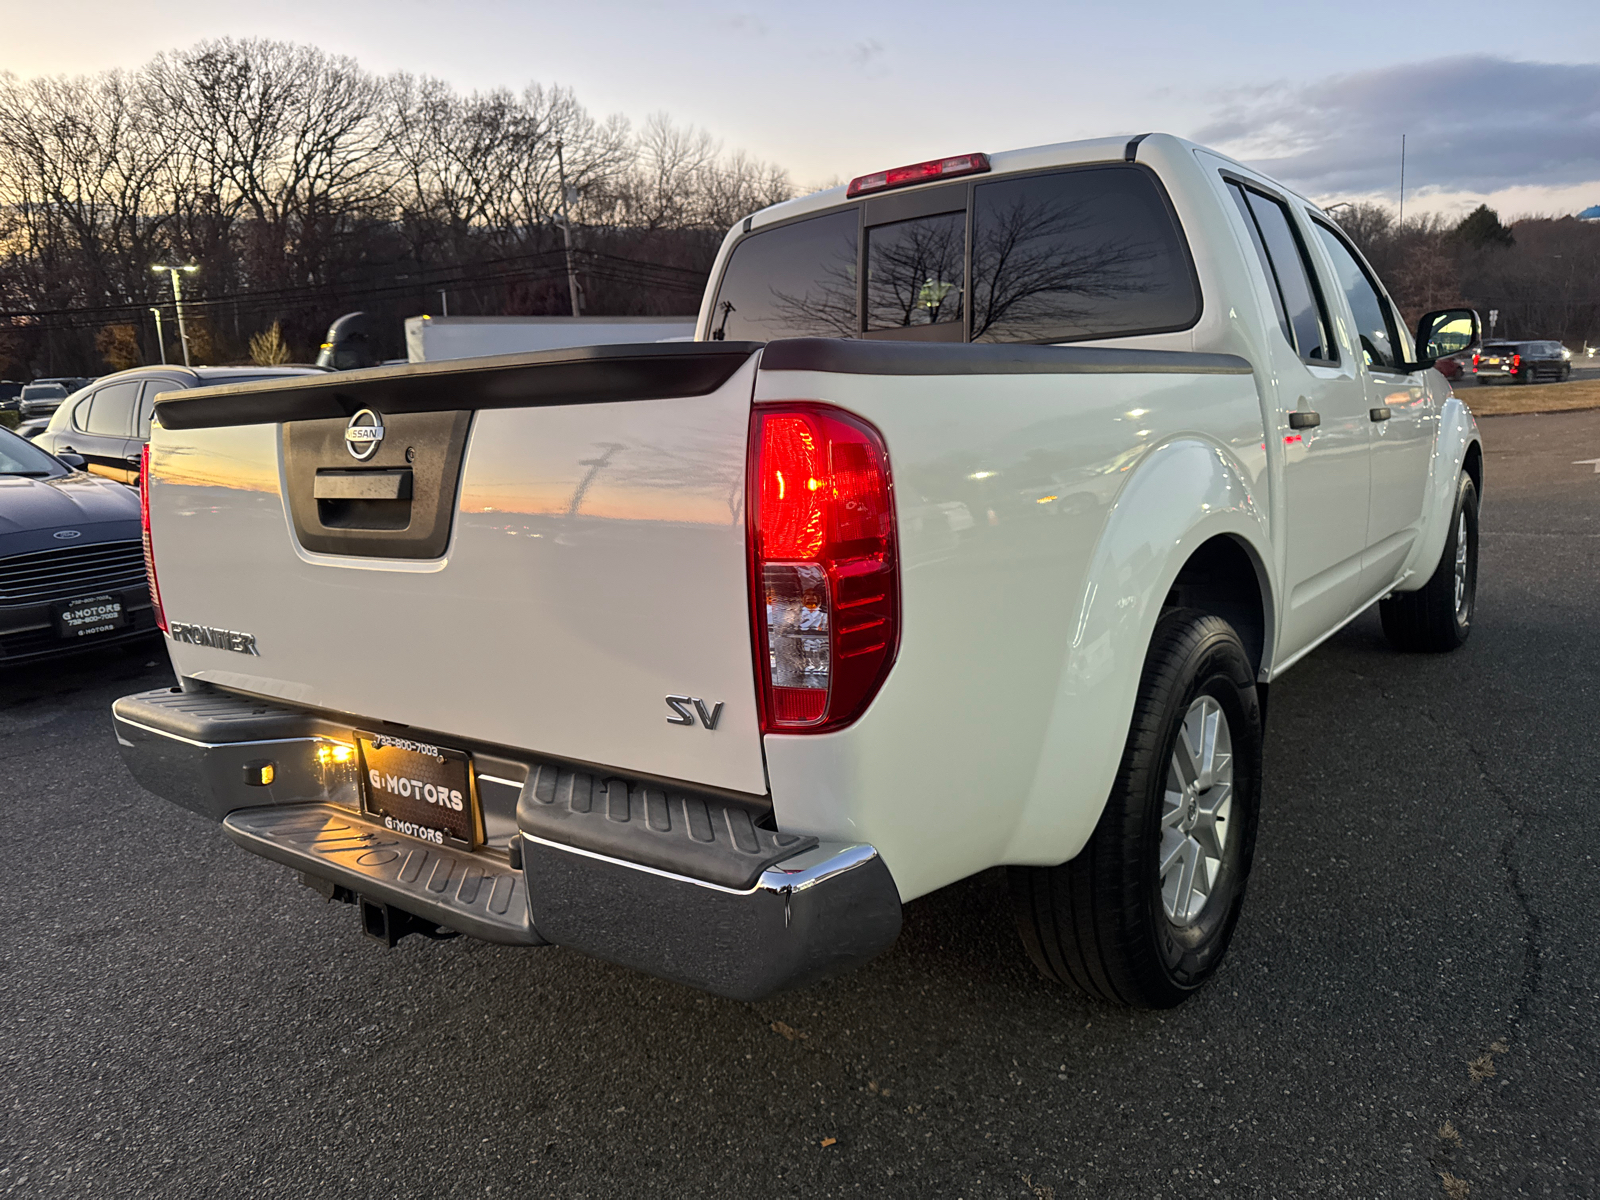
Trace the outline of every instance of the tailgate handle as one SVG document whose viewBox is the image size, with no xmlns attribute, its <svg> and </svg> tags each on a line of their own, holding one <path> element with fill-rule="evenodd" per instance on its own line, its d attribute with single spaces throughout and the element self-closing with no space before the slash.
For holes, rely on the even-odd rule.
<svg viewBox="0 0 1600 1200">
<path fill-rule="evenodd" d="M 409 468 L 394 469 L 342 470 L 321 469 L 316 472 L 314 483 L 314 500 L 410 500 L 412 496 L 413 471 Z"/>
</svg>

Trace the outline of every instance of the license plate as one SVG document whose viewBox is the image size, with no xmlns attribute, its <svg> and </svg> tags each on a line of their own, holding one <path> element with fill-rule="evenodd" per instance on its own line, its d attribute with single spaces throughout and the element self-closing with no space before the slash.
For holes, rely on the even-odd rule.
<svg viewBox="0 0 1600 1200">
<path fill-rule="evenodd" d="M 441 845 L 448 843 L 475 846 L 480 840 L 480 827 L 471 758 L 465 753 L 414 740 L 384 735 L 357 733 L 361 756 L 363 803 L 367 813 L 382 820 L 387 829 Z"/>
<path fill-rule="evenodd" d="M 111 595 L 99 595 L 66 601 L 57 606 L 56 621 L 58 635 L 69 640 L 125 627 L 127 619 L 121 599 Z"/>
</svg>

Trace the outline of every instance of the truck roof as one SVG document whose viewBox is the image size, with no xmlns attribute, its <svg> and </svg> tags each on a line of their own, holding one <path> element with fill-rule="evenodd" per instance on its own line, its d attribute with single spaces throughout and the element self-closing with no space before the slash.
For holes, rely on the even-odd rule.
<svg viewBox="0 0 1600 1200">
<path fill-rule="evenodd" d="M 1202 150 L 1238 165 L 1243 170 L 1254 170 L 1223 153 L 1171 134 L 1154 133 L 1142 135 L 1123 135 L 1063 142 L 997 152 L 989 155 L 990 169 L 979 179 L 989 179 L 1009 174 L 1052 167 L 1127 160 L 1132 144 L 1162 140 L 1190 150 Z M 774 205 L 752 214 L 734 228 L 742 232 L 778 221 L 788 220 L 857 200 L 846 196 L 847 186 L 842 184 Z M 926 183 L 897 188 L 896 193 L 949 184 L 947 179 L 931 179 Z M 1316 208 L 1315 203 L 1279 183 L 1281 188 Z"/>
</svg>

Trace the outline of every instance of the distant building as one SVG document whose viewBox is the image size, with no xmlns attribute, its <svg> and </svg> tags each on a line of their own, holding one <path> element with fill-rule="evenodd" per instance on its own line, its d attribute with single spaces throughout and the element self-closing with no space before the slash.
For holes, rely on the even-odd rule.
<svg viewBox="0 0 1600 1200">
<path fill-rule="evenodd" d="M 1600 205 L 1596 205 L 1588 208 L 1576 215 L 1579 220 L 1586 221 L 1600 222 Z"/>
</svg>

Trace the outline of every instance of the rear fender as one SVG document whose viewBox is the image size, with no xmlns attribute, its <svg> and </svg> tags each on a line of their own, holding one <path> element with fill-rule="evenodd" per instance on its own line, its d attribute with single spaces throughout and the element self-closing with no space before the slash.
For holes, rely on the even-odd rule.
<svg viewBox="0 0 1600 1200">
<path fill-rule="evenodd" d="M 1429 469 L 1429 478 L 1422 530 L 1405 565 L 1402 581 L 1394 590 L 1400 592 L 1421 589 L 1431 577 L 1443 553 L 1456 496 L 1456 486 L 1470 448 L 1475 444 L 1481 445 L 1481 436 L 1474 417 L 1469 408 L 1451 391 L 1445 398 L 1441 407 L 1439 431 Z"/>
<path fill-rule="evenodd" d="M 1075 623 L 1034 780 L 1014 832 L 1006 862 L 1047 866 L 1075 857 L 1089 838 L 1105 805 L 1124 748 L 1145 656 L 1165 599 L 1185 563 L 1202 544 L 1221 534 L 1237 538 L 1256 567 L 1265 617 L 1262 663 L 1269 663 L 1275 619 L 1266 565 L 1271 559 L 1268 513 L 1252 492 L 1238 463 L 1219 445 L 1192 437 L 1171 441 L 1147 455 L 1119 495 L 1097 545 L 1082 595 L 1073 611 L 1062 615 Z"/>
</svg>

